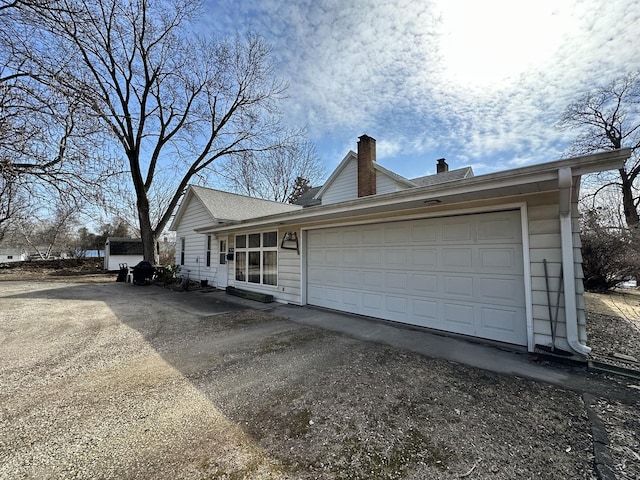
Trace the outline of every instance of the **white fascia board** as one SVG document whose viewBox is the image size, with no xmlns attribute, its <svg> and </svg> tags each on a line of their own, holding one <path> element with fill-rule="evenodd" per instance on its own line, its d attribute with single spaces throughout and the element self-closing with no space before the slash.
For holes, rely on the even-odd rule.
<svg viewBox="0 0 640 480">
<path fill-rule="evenodd" d="M 175 215 L 169 227 L 169 231 L 176 231 L 179 223 L 186 209 L 190 197 L 194 195 L 193 188 L 189 185 L 186 191 L 181 200 Z"/>
<path fill-rule="evenodd" d="M 381 195 L 365 197 L 329 205 L 310 207 L 298 211 L 272 215 L 221 226 L 211 226 L 195 229 L 197 233 L 220 232 L 268 226 L 308 222 L 342 214 L 350 216 L 364 214 L 368 211 L 396 205 L 400 210 L 405 203 L 440 199 L 446 197 L 454 197 L 461 194 L 483 198 L 483 192 L 522 185 L 532 185 L 531 193 L 558 189 L 558 170 L 565 167 L 571 167 L 574 176 L 590 173 L 621 168 L 632 151 L 628 148 L 578 157 L 468 178 L 431 186 L 417 187 Z"/>
</svg>

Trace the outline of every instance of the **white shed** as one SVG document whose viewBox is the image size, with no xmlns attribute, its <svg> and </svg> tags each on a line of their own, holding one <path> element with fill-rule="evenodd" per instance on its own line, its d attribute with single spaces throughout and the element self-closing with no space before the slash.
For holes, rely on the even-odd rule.
<svg viewBox="0 0 640 480">
<path fill-rule="evenodd" d="M 134 266 L 144 259 L 143 252 L 142 240 L 138 238 L 108 237 L 105 246 L 104 268 L 108 271 L 112 271 L 119 270 L 119 265 L 124 263 L 130 266 Z"/>
</svg>

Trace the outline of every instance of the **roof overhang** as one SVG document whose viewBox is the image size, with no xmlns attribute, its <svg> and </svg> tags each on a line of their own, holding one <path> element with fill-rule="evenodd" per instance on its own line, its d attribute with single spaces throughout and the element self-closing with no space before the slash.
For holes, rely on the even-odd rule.
<svg viewBox="0 0 640 480">
<path fill-rule="evenodd" d="M 457 181 L 422 187 L 417 187 L 386 194 L 371 196 L 334 204 L 309 207 L 299 211 L 289 212 L 241 221 L 225 225 L 212 225 L 194 230 L 199 233 L 223 233 L 254 228 L 258 228 L 330 221 L 368 215 L 376 215 L 395 211 L 406 210 L 451 204 L 530 194 L 558 190 L 559 170 L 570 167 L 573 177 L 579 177 L 585 174 L 617 169 L 622 167 L 631 154 L 631 149 L 627 148 L 588 155 L 467 178 Z"/>
</svg>

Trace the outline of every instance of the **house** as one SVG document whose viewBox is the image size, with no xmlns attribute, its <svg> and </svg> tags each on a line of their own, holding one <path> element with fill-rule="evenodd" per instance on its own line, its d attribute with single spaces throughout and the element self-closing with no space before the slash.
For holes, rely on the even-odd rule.
<svg viewBox="0 0 640 480">
<path fill-rule="evenodd" d="M 229 285 L 229 276 L 235 278 L 235 272 L 229 271 L 227 257 L 232 256 L 234 251 L 234 236 L 195 233 L 198 228 L 215 225 L 226 226 L 259 217 L 302 210 L 301 206 L 285 204 L 192 185 L 188 187 L 169 229 L 176 232 L 176 265 L 180 266 L 182 273 L 195 280 L 207 280 L 208 284 L 220 288 L 224 288 Z M 228 244 L 231 238 L 232 244 Z"/>
<path fill-rule="evenodd" d="M 24 250 L 17 248 L 0 248 L 0 263 L 18 262 L 27 260 L 28 257 Z"/>
<path fill-rule="evenodd" d="M 138 238 L 112 237 L 108 237 L 105 244 L 104 269 L 108 271 L 115 271 L 119 269 L 120 264 L 126 264 L 129 266 L 134 266 L 144 259 L 143 252 L 142 240 Z"/>
<path fill-rule="evenodd" d="M 217 269 L 216 283 L 221 287 L 228 285 L 255 292 L 271 294 L 276 301 L 332 309 L 508 345 L 530 351 L 552 346 L 579 357 L 588 356 L 577 202 L 581 175 L 620 168 L 631 152 L 626 149 L 566 159 L 474 177 L 470 169 L 449 170 L 445 160 L 440 159 L 436 175 L 409 180 L 376 164 L 375 140 L 365 135 L 359 138 L 357 153 L 349 152 L 324 185 L 306 198 L 307 207 L 281 205 L 282 210 L 262 211 L 251 207 L 257 200 L 198 187 L 190 187 L 172 225 L 179 238 L 178 258 L 193 271 L 193 257 L 227 259 L 223 269 Z M 227 210 L 236 198 L 235 210 Z M 202 200 L 210 194 L 213 202 Z"/>
</svg>

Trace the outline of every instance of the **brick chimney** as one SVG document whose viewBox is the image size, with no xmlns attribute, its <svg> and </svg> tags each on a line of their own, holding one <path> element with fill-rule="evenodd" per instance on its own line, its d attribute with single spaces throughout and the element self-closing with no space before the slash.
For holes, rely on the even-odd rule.
<svg viewBox="0 0 640 480">
<path fill-rule="evenodd" d="M 438 175 L 440 173 L 447 172 L 449 169 L 448 164 L 447 164 L 445 159 L 443 158 L 437 160 L 437 171 Z"/>
<path fill-rule="evenodd" d="M 376 139 L 363 134 L 359 139 L 357 146 L 358 168 L 358 197 L 368 196 L 376 194 L 376 176 L 374 166 L 376 159 Z"/>
</svg>

